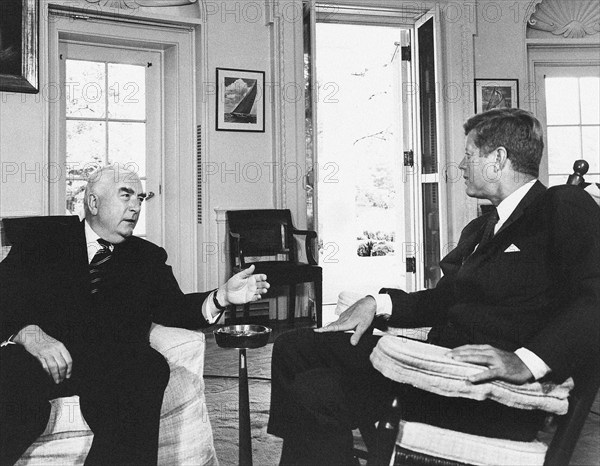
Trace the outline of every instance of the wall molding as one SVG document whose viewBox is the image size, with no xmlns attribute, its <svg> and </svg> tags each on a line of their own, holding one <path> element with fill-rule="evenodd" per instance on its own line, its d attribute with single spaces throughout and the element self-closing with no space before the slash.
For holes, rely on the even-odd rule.
<svg viewBox="0 0 600 466">
<path fill-rule="evenodd" d="M 560 0 L 535 0 L 531 13 L 527 21 L 527 27 L 533 29 L 549 32 L 557 36 L 562 36 L 568 39 L 579 39 L 587 36 L 596 34 L 600 32 L 600 4 L 595 0 L 562 1 Z"/>
<path fill-rule="evenodd" d="M 197 2 L 197 0 L 86 0 L 88 3 L 118 9 L 136 9 L 140 7 L 168 7 L 189 5 Z"/>
<path fill-rule="evenodd" d="M 275 174 L 274 179 L 274 207 L 279 208 L 287 208 L 287 195 L 284 183 L 280 174 L 280 169 L 285 166 L 287 158 L 286 141 L 286 111 L 283 99 L 283 87 L 285 83 L 285 60 L 286 48 L 284 42 L 283 28 L 280 16 L 276 14 L 275 7 L 276 3 L 266 0 L 266 26 L 270 28 L 271 54 L 271 87 L 272 109 L 271 113 L 273 158 Z"/>
</svg>

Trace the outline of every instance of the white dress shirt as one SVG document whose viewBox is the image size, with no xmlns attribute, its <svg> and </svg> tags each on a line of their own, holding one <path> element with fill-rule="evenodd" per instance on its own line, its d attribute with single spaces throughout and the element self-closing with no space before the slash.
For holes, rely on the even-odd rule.
<svg viewBox="0 0 600 466">
<path fill-rule="evenodd" d="M 537 180 L 534 179 L 520 187 L 501 202 L 497 207 L 499 219 L 494 229 L 494 233 L 498 232 L 502 226 L 514 211 L 523 198 L 533 186 Z M 531 351 L 523 347 L 516 350 L 515 353 L 527 367 L 533 375 L 535 380 L 539 379 L 546 375 L 551 370 L 544 361 Z M 392 311 L 392 304 L 391 297 L 387 294 L 370 294 L 376 300 L 376 315 L 391 315 Z"/>
</svg>

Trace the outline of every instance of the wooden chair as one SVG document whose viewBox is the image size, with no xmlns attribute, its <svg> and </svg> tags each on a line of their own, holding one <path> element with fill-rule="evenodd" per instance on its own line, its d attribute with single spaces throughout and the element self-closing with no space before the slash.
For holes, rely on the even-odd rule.
<svg viewBox="0 0 600 466">
<path fill-rule="evenodd" d="M 322 326 L 322 268 L 318 266 L 315 259 L 313 247 L 316 247 L 317 237 L 315 231 L 299 230 L 293 226 L 290 209 L 263 209 L 261 210 L 239 210 L 227 212 L 229 235 L 229 254 L 231 269 L 234 274 L 254 263 L 256 273 L 263 273 L 267 275 L 269 283 L 274 287 L 284 285 L 289 286 L 288 301 L 288 320 L 293 323 L 295 312 L 296 284 L 310 282 L 314 283 L 316 326 Z M 296 236 L 304 237 L 304 251 L 307 263 L 300 262 Z M 245 319 L 249 317 L 249 303 L 243 307 Z"/>
<path fill-rule="evenodd" d="M 390 408 L 385 417 L 379 420 L 376 433 L 374 426 L 361 426 L 361 433 L 369 451 L 368 456 L 365 452 L 355 451 L 355 455 L 359 458 L 368 458 L 368 466 L 375 466 L 392 465 L 396 466 L 413 465 L 456 466 L 467 466 L 472 463 L 427 454 L 406 448 L 398 444 L 398 433 L 401 425 L 401 400 L 396 397 L 390 403 Z M 569 396 L 569 410 L 564 416 L 555 416 L 556 430 L 549 443 L 543 462 L 543 466 L 563 466 L 568 464 L 576 445 L 583 426 L 600 387 L 600 368 L 596 364 L 595 367 L 589 367 L 586 371 L 573 376 L 575 385 Z M 579 159 L 573 166 L 574 173 L 568 177 L 567 183 L 585 188 L 590 184 L 583 179 L 589 168 L 588 162 Z M 506 448 L 510 448 L 510 441 L 495 439 L 502 446 L 502 442 L 506 442 Z M 426 428 L 431 427 L 432 439 L 435 427 L 426 426 L 423 434 L 427 435 Z M 464 434 L 448 431 L 449 435 L 457 434 L 457 438 Z M 482 442 L 481 448 L 487 448 Z"/>
</svg>

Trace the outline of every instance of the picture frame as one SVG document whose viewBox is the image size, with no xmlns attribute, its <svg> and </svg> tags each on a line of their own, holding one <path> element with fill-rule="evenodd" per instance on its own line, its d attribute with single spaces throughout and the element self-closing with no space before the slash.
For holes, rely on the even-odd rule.
<svg viewBox="0 0 600 466">
<path fill-rule="evenodd" d="M 38 59 L 39 47 L 38 30 L 39 0 L 1 0 L 0 5 L 0 91 L 4 91 L 24 93 L 39 93 Z"/>
<path fill-rule="evenodd" d="M 265 72 L 263 71 L 228 68 L 216 68 L 216 131 L 265 132 Z"/>
<path fill-rule="evenodd" d="M 518 83 L 518 79 L 475 79 L 475 113 L 479 113 L 496 108 L 517 108 L 519 104 Z"/>
</svg>

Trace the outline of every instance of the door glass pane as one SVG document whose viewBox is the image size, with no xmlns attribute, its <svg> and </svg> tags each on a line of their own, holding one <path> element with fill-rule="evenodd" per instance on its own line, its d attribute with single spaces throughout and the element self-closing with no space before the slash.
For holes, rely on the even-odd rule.
<svg viewBox="0 0 600 466">
<path fill-rule="evenodd" d="M 66 162 L 69 169 L 79 170 L 85 168 L 91 169 L 102 166 L 106 163 L 105 157 L 106 149 L 106 144 L 105 123 L 101 121 L 70 120 L 66 122 Z"/>
<path fill-rule="evenodd" d="M 109 142 L 108 160 L 110 164 L 115 163 L 126 165 L 129 169 L 133 170 L 141 177 L 146 176 L 146 162 L 145 158 L 146 148 L 146 127 L 145 123 L 110 122 L 108 138 Z"/>
<path fill-rule="evenodd" d="M 318 229 L 322 243 L 320 254 L 320 264 L 323 268 L 323 283 L 324 303 L 334 303 L 341 290 L 376 293 L 382 286 L 400 287 L 406 282 L 404 265 L 400 251 L 404 236 L 404 203 L 402 177 L 400 49 L 401 29 L 389 27 L 317 23 L 316 32 L 317 124 L 318 184 Z"/>
<path fill-rule="evenodd" d="M 433 174 L 438 172 L 437 138 L 436 91 L 435 72 L 434 45 L 433 17 L 419 27 L 418 35 L 419 47 L 419 92 L 422 142 L 421 140 L 422 166 L 422 174 Z"/>
<path fill-rule="evenodd" d="M 147 201 L 144 201 L 142 204 L 138 220 L 134 232 L 136 236 L 140 236 L 142 237 L 146 235 Z M 147 193 L 146 188 L 146 181 L 142 179 L 143 192 Z M 153 199 L 149 202 L 156 202 L 156 199 Z"/>
<path fill-rule="evenodd" d="M 439 213 L 439 196 L 438 183 L 425 183 L 422 185 L 423 201 L 423 208 L 424 230 L 423 236 L 424 240 L 424 256 L 423 254 L 425 285 L 426 288 L 434 288 L 441 277 L 441 271 L 439 264 L 441 259 L 440 254 L 440 236 Z"/>
<path fill-rule="evenodd" d="M 83 204 L 85 187 L 88 181 L 81 179 L 67 179 L 67 189 L 66 215 L 77 215 L 81 218 L 83 218 L 84 214 Z"/>
<path fill-rule="evenodd" d="M 105 114 L 105 87 L 106 83 L 105 64 L 100 62 L 73 60 L 68 59 L 66 63 L 66 113 L 67 117 L 77 117 L 104 118 Z"/>
<path fill-rule="evenodd" d="M 109 117 L 117 119 L 130 119 L 141 120 L 145 119 L 146 112 L 145 79 L 145 67 L 137 65 L 117 64 L 108 64 L 108 99 Z"/>
<path fill-rule="evenodd" d="M 579 89 L 578 78 L 568 77 L 547 77 L 545 81 L 546 91 L 546 100 L 547 124 L 550 125 L 580 124 Z"/>
</svg>

